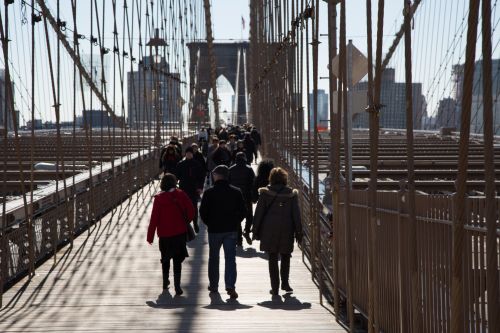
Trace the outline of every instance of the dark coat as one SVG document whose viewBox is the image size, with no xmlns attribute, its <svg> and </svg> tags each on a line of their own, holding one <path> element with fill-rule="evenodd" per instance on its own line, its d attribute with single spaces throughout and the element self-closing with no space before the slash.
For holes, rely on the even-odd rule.
<svg viewBox="0 0 500 333">
<path fill-rule="evenodd" d="M 291 254 L 293 250 L 294 237 L 300 238 L 302 231 L 301 217 L 298 199 L 298 191 L 282 185 L 276 185 L 258 189 L 260 194 L 255 213 L 253 231 L 257 239 L 260 239 L 260 250 L 271 253 Z"/>
<path fill-rule="evenodd" d="M 251 191 L 253 183 L 255 176 L 253 169 L 243 161 L 239 161 L 229 168 L 229 180 L 230 184 L 240 189 L 241 190 L 245 200 L 251 200 Z"/>
<path fill-rule="evenodd" d="M 205 191 L 202 198 L 199 211 L 202 221 L 207 225 L 209 233 L 215 233 L 234 232 L 238 231 L 241 221 L 246 217 L 246 209 L 243 197 L 241 191 L 237 188 L 230 185 L 228 181 L 224 180 L 220 180 L 214 183 L 214 186 Z"/>
<path fill-rule="evenodd" d="M 183 190 L 191 199 L 195 199 L 199 197 L 197 193 L 196 193 L 198 189 L 203 189 L 204 185 L 205 175 L 199 163 L 193 158 L 191 159 L 184 159 L 177 164 L 176 171 L 176 175 L 179 181 L 179 188 Z"/>
<path fill-rule="evenodd" d="M 161 156 L 160 161 L 160 167 L 162 168 L 164 172 L 167 172 L 175 174 L 176 172 L 176 167 L 180 160 L 182 159 L 180 154 L 178 154 L 177 149 L 173 146 L 169 146 L 167 147 L 166 147 Z"/>
<path fill-rule="evenodd" d="M 252 186 L 251 194 L 252 202 L 256 204 L 259 198 L 259 189 L 268 185 L 269 183 L 268 179 L 266 178 L 261 177 L 257 176 L 254 180 Z"/>
<path fill-rule="evenodd" d="M 205 159 L 203 155 L 200 151 L 198 151 L 193 154 L 193 158 L 199 163 L 202 168 L 203 172 L 206 173 L 207 171 L 207 165 Z"/>
<path fill-rule="evenodd" d="M 259 133 L 256 129 L 252 129 L 251 134 L 251 136 L 253 140 L 257 146 L 261 145 L 261 137 Z"/>
<path fill-rule="evenodd" d="M 256 153 L 256 148 L 255 143 L 249 136 L 245 138 L 243 142 L 244 144 L 246 157 L 247 159 L 247 161 L 250 165 L 253 161 L 254 156 Z"/>
<path fill-rule="evenodd" d="M 212 157 L 213 163 L 214 161 L 215 166 L 221 165 L 225 165 L 229 167 L 231 160 L 232 157 L 230 151 L 226 148 L 222 148 L 220 145 L 213 153 Z"/>
</svg>

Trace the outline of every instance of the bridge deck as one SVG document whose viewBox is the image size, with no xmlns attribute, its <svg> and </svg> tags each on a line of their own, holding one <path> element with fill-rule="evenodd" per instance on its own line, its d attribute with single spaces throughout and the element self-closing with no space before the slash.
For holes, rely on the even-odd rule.
<svg viewBox="0 0 500 333">
<path fill-rule="evenodd" d="M 207 274 L 208 252 L 207 235 L 205 229 L 189 246 L 190 257 L 184 262 L 182 283 L 184 296 L 174 297 L 172 286 L 169 294 L 161 294 L 161 271 L 157 241 L 151 247 L 146 243 L 145 238 L 151 206 L 151 196 L 156 191 L 153 184 L 139 192 L 91 228 L 91 235 L 83 234 L 75 239 L 73 249 L 68 246 L 58 253 L 55 265 L 51 259 L 38 268 L 32 281 L 28 284 L 25 278 L 4 294 L 4 307 L 0 312 L 0 332 L 98 332 L 121 331 L 133 332 L 156 331 L 185 332 L 340 332 L 344 330 L 335 320 L 330 311 L 319 304 L 318 290 L 311 280 L 310 273 L 302 262 L 301 254 L 297 249 L 292 259 L 291 282 L 296 291 L 291 297 L 282 297 L 271 299 L 266 261 L 257 244 L 239 251 L 237 259 L 238 271 L 237 290 L 240 296 L 236 302 L 229 301 L 225 293 L 210 295 L 207 290 L 208 280 Z"/>
</svg>

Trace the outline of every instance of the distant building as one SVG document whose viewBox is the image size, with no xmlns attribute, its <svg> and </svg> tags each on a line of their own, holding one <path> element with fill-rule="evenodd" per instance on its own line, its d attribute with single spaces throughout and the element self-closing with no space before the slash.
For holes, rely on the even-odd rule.
<svg viewBox="0 0 500 333">
<path fill-rule="evenodd" d="M 405 91 L 406 87 L 404 82 L 395 82 L 395 68 L 386 68 L 382 75 L 381 96 L 381 102 L 384 106 L 380 112 L 379 123 L 381 128 L 406 129 L 406 95 Z M 413 106 L 413 129 L 421 129 L 424 121 L 427 117 L 427 104 L 425 98 L 422 94 L 422 83 L 412 83 Z M 355 116 L 353 120 L 353 128 L 369 128 L 369 118 L 368 113 L 362 113 Z M 353 87 L 353 91 L 367 91 L 368 87 L 368 82 L 364 81 L 357 84 Z"/>
<path fill-rule="evenodd" d="M 43 128 L 43 124 L 41 119 L 34 119 L 34 121 L 30 120 L 27 121 L 27 128 L 31 130 L 32 128 L 36 130 L 42 129 Z"/>
<path fill-rule="evenodd" d="M 317 93 L 318 99 L 318 110 L 317 115 L 318 113 L 317 124 L 318 130 L 327 130 L 329 123 L 329 95 L 324 91 L 326 90 L 318 89 Z M 309 123 L 309 128 L 312 132 L 314 121 L 314 94 L 310 92 L 309 97 L 309 108 L 310 112 Z"/>
<path fill-rule="evenodd" d="M 112 116 L 107 113 L 109 112 L 98 110 L 83 110 L 82 125 L 85 123 L 91 128 L 119 127 L 123 120 L 123 117 L 119 117 L 115 120 Z"/>
<path fill-rule="evenodd" d="M 483 105 L 483 61 L 481 60 L 475 62 L 473 83 L 473 87 L 471 113 L 471 133 L 483 133 L 484 129 L 484 125 L 483 114 L 484 110 Z M 493 106 L 493 117 L 494 135 L 500 135 L 500 59 L 492 59 L 492 84 Z M 453 77 L 453 93 L 455 101 L 457 105 L 457 117 L 460 118 L 462 107 L 461 105 L 463 96 L 464 72 L 464 64 L 453 66 L 452 79 Z M 456 124 L 460 124 L 459 120 Z"/>
<path fill-rule="evenodd" d="M 445 98 L 440 100 L 436 117 L 435 126 L 437 128 L 446 127 L 453 128 L 457 128 L 459 124 L 458 110 L 456 101 L 452 98 Z"/>
<path fill-rule="evenodd" d="M 6 109 L 5 92 L 5 70 L 0 68 L 0 128 L 7 128 L 8 131 L 14 131 L 14 123 L 12 115 L 12 111 Z M 17 128 L 19 128 L 20 114 L 21 113 L 17 110 L 14 111 Z M 5 118 L 7 112 L 7 126 L 5 126 Z M 14 93 L 14 84 L 12 81 L 12 93 Z"/>
<path fill-rule="evenodd" d="M 181 97 L 180 80 L 180 73 L 170 73 L 169 65 L 163 57 L 159 63 L 154 65 L 159 71 L 151 71 L 151 63 L 154 57 L 145 57 L 138 71 L 127 72 L 128 106 L 128 123 L 133 129 L 142 128 L 153 128 L 157 118 L 156 112 L 159 112 L 159 118 L 163 123 L 168 122 L 178 122 L 182 120 L 181 117 L 182 106 L 184 102 Z M 155 106 L 159 109 L 155 111 Z"/>
</svg>

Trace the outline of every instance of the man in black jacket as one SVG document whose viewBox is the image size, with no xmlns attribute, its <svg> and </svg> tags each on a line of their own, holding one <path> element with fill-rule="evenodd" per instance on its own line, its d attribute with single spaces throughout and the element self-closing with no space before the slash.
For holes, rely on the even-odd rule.
<svg viewBox="0 0 500 333">
<path fill-rule="evenodd" d="M 252 198 L 251 194 L 252 186 L 255 176 L 253 169 L 246 163 L 246 156 L 244 152 L 237 152 L 235 159 L 235 164 L 229 168 L 229 180 L 230 184 L 240 189 L 243 195 L 245 202 L 247 215 L 246 213 L 245 233 L 242 233 L 241 224 L 238 231 L 238 245 L 242 246 L 242 236 L 244 236 L 248 244 L 252 245 L 252 240 L 250 236 L 250 232 L 252 227 L 253 216 L 252 211 Z"/>
<path fill-rule="evenodd" d="M 236 267 L 236 248 L 238 232 L 238 228 L 246 214 L 246 209 L 242 193 L 239 189 L 229 184 L 228 179 L 229 170 L 224 164 L 216 167 L 213 171 L 214 186 L 204 192 L 200 207 L 200 215 L 203 222 L 207 225 L 209 242 L 209 266 L 208 271 L 210 292 L 217 292 L 219 279 L 219 260 L 220 248 L 224 247 L 225 263 L 225 282 L 226 290 L 231 299 L 236 299 L 238 295 L 235 290 L 235 286 L 237 274 Z"/>
<path fill-rule="evenodd" d="M 185 192 L 191 200 L 195 209 L 195 216 L 193 220 L 193 225 L 196 232 L 199 233 L 198 218 L 198 211 L 197 207 L 199 198 L 203 190 L 205 175 L 201 165 L 192 157 L 194 152 L 192 146 L 185 149 L 185 158 L 178 163 L 177 165 L 175 174 L 179 180 L 179 188 Z"/>
</svg>

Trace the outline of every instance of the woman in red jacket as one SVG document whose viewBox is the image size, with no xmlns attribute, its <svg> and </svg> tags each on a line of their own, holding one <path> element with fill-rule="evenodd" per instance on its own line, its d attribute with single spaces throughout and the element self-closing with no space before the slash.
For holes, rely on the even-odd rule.
<svg viewBox="0 0 500 333">
<path fill-rule="evenodd" d="M 153 208 L 147 236 L 148 243 L 152 244 L 156 230 L 159 240 L 159 246 L 161 253 L 161 258 L 163 278 L 163 289 L 167 290 L 170 283 L 169 279 L 170 259 L 173 259 L 174 283 L 175 291 L 176 295 L 181 295 L 183 291 L 180 286 L 182 263 L 188 255 L 186 247 L 186 240 L 187 224 L 194 218 L 194 208 L 189 198 L 183 191 L 176 188 L 177 184 L 177 179 L 173 174 L 166 173 L 163 177 L 160 184 L 161 192 L 154 196 Z"/>
</svg>

